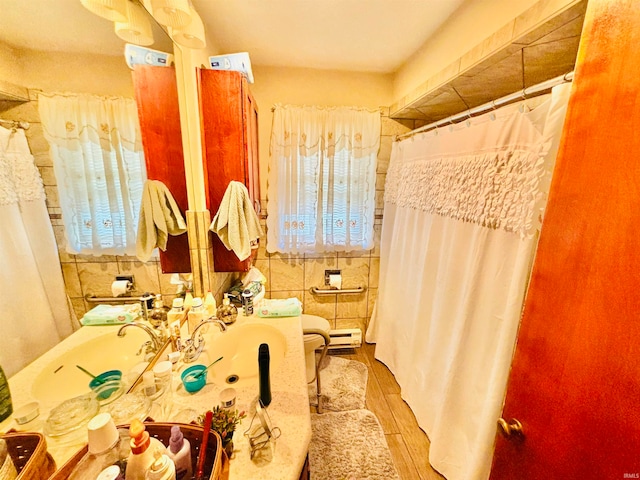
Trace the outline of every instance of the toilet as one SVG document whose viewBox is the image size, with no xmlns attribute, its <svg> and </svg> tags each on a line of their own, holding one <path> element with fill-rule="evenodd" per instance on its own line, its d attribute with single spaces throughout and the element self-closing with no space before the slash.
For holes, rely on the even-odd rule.
<svg viewBox="0 0 640 480">
<path fill-rule="evenodd" d="M 316 358 L 315 351 L 326 344 L 328 345 L 330 326 L 329 322 L 324 318 L 314 315 L 302 314 L 301 319 L 305 351 L 306 375 L 308 384 L 312 382 L 316 379 Z M 319 331 L 324 332 L 326 336 L 316 333 L 306 333 L 312 331 Z"/>
</svg>

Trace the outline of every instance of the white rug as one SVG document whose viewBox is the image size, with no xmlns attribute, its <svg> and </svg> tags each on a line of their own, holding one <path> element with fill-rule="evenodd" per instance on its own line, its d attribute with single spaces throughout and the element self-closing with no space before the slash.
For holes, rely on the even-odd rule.
<svg viewBox="0 0 640 480">
<path fill-rule="evenodd" d="M 320 371 L 321 389 L 323 400 L 323 409 L 333 411 L 341 411 L 361 409 L 365 408 L 365 398 L 368 375 L 368 369 L 366 365 L 358 361 L 346 359 L 331 355 L 327 355 L 323 361 L 323 367 Z M 310 403 L 316 405 L 316 381 L 309 384 Z"/>
<path fill-rule="evenodd" d="M 382 429 L 375 415 L 367 410 L 353 410 L 344 412 L 333 412 L 311 415 L 312 435 L 309 452 L 311 480 L 401 480 L 396 470 Z"/>
</svg>

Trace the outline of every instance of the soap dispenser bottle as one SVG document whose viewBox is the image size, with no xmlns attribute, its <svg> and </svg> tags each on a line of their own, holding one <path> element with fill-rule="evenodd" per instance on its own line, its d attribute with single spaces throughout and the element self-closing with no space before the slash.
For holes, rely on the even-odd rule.
<svg viewBox="0 0 640 480">
<path fill-rule="evenodd" d="M 164 451 L 165 447 L 158 439 L 152 438 L 146 430 L 144 425 L 139 419 L 134 419 L 131 423 L 129 427 L 131 452 L 128 458 L 125 476 L 125 480 L 144 480 L 146 473 L 154 462 L 154 450 Z"/>
<path fill-rule="evenodd" d="M 168 310 L 163 303 L 161 294 L 156 294 L 153 308 L 149 315 L 149 321 L 152 326 L 157 329 L 162 328 L 166 328 L 168 324 L 167 316 Z"/>
<path fill-rule="evenodd" d="M 235 322 L 237 317 L 237 308 L 231 304 L 228 294 L 224 294 L 223 304 L 218 307 L 217 312 L 217 318 L 221 320 L 226 324 L 230 324 Z"/>
<path fill-rule="evenodd" d="M 191 460 L 191 447 L 189 441 L 185 439 L 178 425 L 171 426 L 170 444 L 167 450 L 167 455 L 174 461 L 176 472 L 176 480 L 190 480 L 193 474 Z"/>
</svg>

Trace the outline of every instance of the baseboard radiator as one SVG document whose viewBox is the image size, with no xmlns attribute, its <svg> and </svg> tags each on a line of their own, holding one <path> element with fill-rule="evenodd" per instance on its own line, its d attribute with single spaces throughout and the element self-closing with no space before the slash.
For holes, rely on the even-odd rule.
<svg viewBox="0 0 640 480">
<path fill-rule="evenodd" d="M 342 329 L 330 330 L 329 334 L 331 341 L 328 349 L 351 348 L 361 347 L 362 343 L 362 331 L 358 328 L 353 328 L 349 329 Z"/>
</svg>

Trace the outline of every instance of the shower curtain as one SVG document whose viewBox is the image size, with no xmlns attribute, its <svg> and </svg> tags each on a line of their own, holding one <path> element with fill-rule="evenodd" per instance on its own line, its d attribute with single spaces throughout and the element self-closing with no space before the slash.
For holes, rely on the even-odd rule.
<svg viewBox="0 0 640 480">
<path fill-rule="evenodd" d="M 20 129 L 11 130 L 0 127 L 0 223 L 2 227 L 0 235 L 0 253 L 4 270 L 0 278 L 0 365 L 9 377 L 70 334 L 73 330 L 55 239 L 45 203 L 45 196 L 41 179 L 28 146 L 24 131 Z"/>
<path fill-rule="evenodd" d="M 499 418 L 524 297 L 537 240 L 541 215 L 562 129 L 570 85 L 557 86 L 543 104 L 528 112 L 512 105 L 461 124 L 394 143 L 385 188 L 385 200 L 381 244 L 380 284 L 375 311 L 367 332 L 367 341 L 377 343 L 375 356 L 389 367 L 401 387 L 402 398 L 411 406 L 419 424 L 431 439 L 429 462 L 449 480 L 486 480 L 490 471 L 496 422 Z"/>
</svg>

